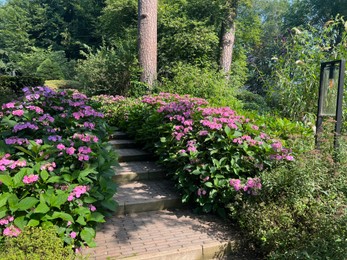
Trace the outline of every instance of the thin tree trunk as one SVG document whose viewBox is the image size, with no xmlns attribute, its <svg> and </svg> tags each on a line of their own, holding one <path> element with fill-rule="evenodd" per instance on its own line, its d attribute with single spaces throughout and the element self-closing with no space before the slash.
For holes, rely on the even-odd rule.
<svg viewBox="0 0 347 260">
<path fill-rule="evenodd" d="M 138 40 L 139 60 L 140 66 L 142 70 L 140 80 L 145 83 L 149 86 L 151 90 L 156 79 L 157 73 L 157 0 L 138 0 Z"/>
<path fill-rule="evenodd" d="M 229 74 L 231 69 L 233 50 L 235 39 L 236 27 L 235 22 L 236 14 L 236 10 L 238 2 L 238 0 L 231 0 L 231 2 L 229 2 L 230 6 L 228 10 L 227 18 L 223 22 L 222 26 L 222 30 L 220 44 L 220 59 L 219 64 L 220 70 L 224 72 L 226 75 L 227 79 L 229 79 Z"/>
</svg>

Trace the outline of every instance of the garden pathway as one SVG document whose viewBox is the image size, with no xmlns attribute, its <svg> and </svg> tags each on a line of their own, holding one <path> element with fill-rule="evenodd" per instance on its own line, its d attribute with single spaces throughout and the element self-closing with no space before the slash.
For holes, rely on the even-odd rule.
<svg viewBox="0 0 347 260">
<path fill-rule="evenodd" d="M 183 207 L 171 181 L 167 180 L 164 169 L 154 163 L 150 154 L 136 148 L 134 141 L 128 140 L 125 134 L 117 132 L 111 142 L 118 151 L 120 165 L 115 170 L 114 181 L 118 183 L 118 190 L 115 199 L 119 204 L 118 211 L 98 228 L 96 238 L 97 247 L 84 250 L 83 254 L 89 257 L 88 259 L 121 259 L 125 258 L 129 260 L 152 259 L 178 260 L 209 259 L 226 259 L 255 260 L 254 256 L 239 248 L 241 239 L 237 230 L 232 224 L 210 215 L 194 215 L 189 208 Z"/>
</svg>

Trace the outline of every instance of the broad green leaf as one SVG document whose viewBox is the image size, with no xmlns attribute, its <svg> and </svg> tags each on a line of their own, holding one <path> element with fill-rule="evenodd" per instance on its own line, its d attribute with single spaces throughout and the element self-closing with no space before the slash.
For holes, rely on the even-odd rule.
<svg viewBox="0 0 347 260">
<path fill-rule="evenodd" d="M 31 197 L 27 197 L 23 199 L 24 200 L 19 201 L 18 205 L 18 209 L 21 210 L 26 210 L 32 208 L 36 205 L 39 200 L 37 198 Z"/>
<path fill-rule="evenodd" d="M 90 211 L 89 208 L 85 207 L 78 207 L 80 208 L 76 208 L 73 212 L 74 214 L 79 215 L 84 217 L 85 216 L 90 215 Z"/>
<path fill-rule="evenodd" d="M 80 234 L 82 239 L 87 243 L 90 244 L 88 243 L 92 242 L 95 236 L 95 230 L 92 228 L 85 227 L 85 229 L 84 227 Z"/>
<path fill-rule="evenodd" d="M 72 176 L 69 174 L 63 174 L 62 176 L 65 181 L 70 182 L 73 180 Z"/>
<path fill-rule="evenodd" d="M 41 223 L 41 227 L 44 229 L 48 229 L 54 226 L 55 225 L 51 222 L 49 221 L 45 221 Z"/>
<path fill-rule="evenodd" d="M 212 182 L 206 182 L 203 184 L 207 187 L 212 188 L 213 186 Z"/>
<path fill-rule="evenodd" d="M 7 209 L 4 209 L 0 210 L 0 219 L 6 216 L 7 214 Z"/>
<path fill-rule="evenodd" d="M 60 208 L 60 206 L 66 202 L 69 195 L 70 194 L 63 193 L 65 194 L 62 194 L 58 196 L 51 196 L 50 203 L 51 206 L 54 207 Z"/>
<path fill-rule="evenodd" d="M 21 146 L 15 146 L 15 148 L 23 152 L 33 158 L 35 158 L 34 153 L 33 153 L 30 151 L 26 149 Z"/>
<path fill-rule="evenodd" d="M 40 177 L 45 181 L 49 178 L 49 174 L 46 170 L 42 170 L 40 173 Z"/>
<path fill-rule="evenodd" d="M 239 137 L 243 135 L 241 132 L 237 131 L 235 131 L 233 135 L 234 139 L 235 137 Z"/>
<path fill-rule="evenodd" d="M 12 178 L 8 175 L 0 175 L 0 181 L 4 184 L 9 187 L 13 187 L 13 182 Z"/>
<path fill-rule="evenodd" d="M 225 126 L 224 130 L 226 134 L 230 139 L 231 137 L 232 136 L 230 127 L 226 126 Z"/>
<path fill-rule="evenodd" d="M 88 196 L 89 197 L 84 197 L 83 200 L 85 203 L 90 203 L 88 204 L 96 202 L 98 200 L 92 197 Z"/>
<path fill-rule="evenodd" d="M 100 223 L 101 223 L 105 222 L 104 215 L 98 212 L 93 212 L 89 218 L 86 220 L 90 221 L 94 221 Z"/>
<path fill-rule="evenodd" d="M 116 210 L 118 205 L 117 202 L 111 199 L 112 200 L 102 201 L 101 204 L 103 207 L 112 211 L 115 211 Z"/>
<path fill-rule="evenodd" d="M 19 199 L 18 198 L 15 194 L 11 194 L 8 199 L 8 203 L 11 211 L 14 212 L 18 209 L 18 203 Z"/>
<path fill-rule="evenodd" d="M 212 206 L 212 204 L 208 203 L 204 205 L 202 211 L 203 209 L 203 212 L 207 213 L 211 212 Z"/>
<path fill-rule="evenodd" d="M 28 221 L 27 221 L 25 216 L 19 216 L 21 217 L 16 217 L 14 221 L 15 226 L 16 226 L 22 230 L 23 230 L 25 226 L 26 226 Z"/>
<path fill-rule="evenodd" d="M 76 221 L 78 223 L 83 226 L 85 226 L 87 224 L 83 216 L 79 216 Z"/>
<path fill-rule="evenodd" d="M 8 200 L 8 198 L 12 195 L 9 193 L 2 193 L 4 194 L 0 194 L 0 208 L 5 205 L 6 205 L 6 204 Z"/>
<path fill-rule="evenodd" d="M 35 213 L 47 213 L 50 209 L 47 205 L 46 203 L 42 202 L 40 202 L 36 208 L 35 211 Z"/>
<path fill-rule="evenodd" d="M 40 223 L 40 221 L 35 219 L 31 219 L 28 223 L 27 226 L 30 226 L 35 227 L 39 225 Z"/>
<path fill-rule="evenodd" d="M 54 176 L 50 177 L 49 179 L 47 179 L 46 183 L 60 183 L 62 179 L 60 176 Z"/>
<path fill-rule="evenodd" d="M 55 219 L 59 218 L 65 220 L 65 221 L 69 221 L 74 223 L 73 217 L 69 214 L 62 212 L 54 212 L 51 218 L 51 219 Z"/>
</svg>

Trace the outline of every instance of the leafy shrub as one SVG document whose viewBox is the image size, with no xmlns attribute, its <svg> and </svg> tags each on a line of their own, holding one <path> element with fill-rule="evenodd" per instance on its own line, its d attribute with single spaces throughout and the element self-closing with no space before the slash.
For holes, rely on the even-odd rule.
<svg viewBox="0 0 347 260">
<path fill-rule="evenodd" d="M 173 169 L 173 176 L 180 191 L 184 202 L 192 202 L 205 212 L 217 212 L 224 215 L 224 208 L 241 189 L 247 193 L 255 194 L 261 185 L 260 181 L 257 177 L 258 172 L 263 170 L 283 161 L 289 161 L 293 160 L 290 150 L 284 148 L 280 140 L 273 139 L 263 132 L 263 128 L 243 116 L 237 115 L 236 112 L 227 107 L 221 108 L 206 108 L 207 101 L 203 99 L 166 93 L 162 93 L 157 96 L 144 96 L 141 101 L 134 102 L 130 104 L 125 101 L 115 105 L 118 111 L 115 115 L 120 127 L 131 133 L 140 141 L 149 145 L 157 154 L 162 163 Z"/>
<path fill-rule="evenodd" d="M 196 66 L 188 64 L 179 63 L 172 68 L 172 73 L 174 76 L 171 81 L 169 78 L 162 78 L 162 84 L 158 86 L 158 91 L 180 94 L 182 95 L 187 94 L 209 100 L 213 104 L 217 106 L 231 106 L 234 108 L 241 108 L 241 102 L 237 100 L 236 96 L 237 90 L 235 87 L 231 87 L 223 74 L 211 68 L 200 68 Z"/>
<path fill-rule="evenodd" d="M 293 164 L 279 167 L 268 172 L 267 171 L 260 173 L 263 187 L 258 196 L 250 199 L 244 198 L 230 207 L 235 217 L 251 238 L 255 239 L 263 252 L 272 259 L 332 259 L 341 260 L 345 259 L 347 252 L 347 192 L 346 185 L 347 181 L 345 164 L 337 166 L 333 163 L 331 156 L 317 151 L 302 154 Z"/>
<path fill-rule="evenodd" d="M 8 91 L 8 89 L 17 94 L 19 94 L 24 87 L 31 87 L 43 85 L 44 82 L 42 78 L 37 77 L 23 76 L 0 76 L 0 88 L 4 91 Z"/>
<path fill-rule="evenodd" d="M 79 90 L 82 88 L 81 85 L 78 81 L 72 80 L 46 80 L 44 84 L 46 86 L 54 90 L 58 90 L 58 89 L 62 90 L 63 89 L 74 89 Z"/>
<path fill-rule="evenodd" d="M 103 46 L 94 53 L 85 53 L 86 59 L 79 62 L 76 69 L 77 73 L 77 78 L 81 83 L 87 93 L 94 94 L 114 94 L 127 95 L 130 90 L 131 92 L 133 81 L 137 78 L 139 71 L 137 65 L 136 52 L 132 50 L 135 46 L 131 40 L 125 40 L 125 41 L 117 43 L 112 47 Z"/>
<path fill-rule="evenodd" d="M 37 74 L 38 76 L 47 80 L 58 79 L 63 79 L 64 77 L 63 73 L 58 64 L 52 61 L 52 60 L 48 58 L 44 60 L 37 69 Z"/>
<path fill-rule="evenodd" d="M 47 259 L 58 259 L 56 260 L 74 259 L 74 255 L 71 246 L 65 247 L 63 242 L 57 235 L 55 229 L 50 229 L 44 230 L 38 227 L 27 227 L 16 237 L 6 237 L 5 242 L 1 249 L 0 259 L 5 260 L 21 260 L 30 259 L 34 260 Z"/>
<path fill-rule="evenodd" d="M 74 66 L 75 68 L 75 61 L 72 60 L 70 61 L 67 60 L 66 55 L 64 51 L 54 51 L 50 48 L 44 49 L 32 47 L 30 52 L 26 53 L 22 53 L 20 59 L 18 63 L 22 75 L 33 75 L 42 77 L 46 80 L 51 79 L 72 79 L 75 75 Z"/>
<path fill-rule="evenodd" d="M 283 48 L 278 58 L 273 57 L 274 63 L 272 75 L 268 79 L 266 83 L 267 87 L 267 96 L 272 107 L 276 107 L 281 114 L 288 117 L 299 120 L 307 114 L 316 114 L 317 112 L 319 82 L 320 68 L 320 63 L 332 60 L 342 59 L 346 57 L 347 32 L 345 29 L 345 20 L 341 17 L 337 17 L 330 21 L 320 30 L 311 26 L 306 30 L 302 30 L 294 28 L 288 38 L 285 39 Z"/>
<path fill-rule="evenodd" d="M 87 97 L 83 94 L 64 91 L 57 92 L 44 87 L 24 88 L 24 95 L 21 100 L 11 102 L 2 105 L 0 131 L 3 138 L 0 142 L 0 235 L 5 236 L 15 236 L 26 226 L 41 226 L 45 229 L 54 226 L 65 243 L 78 247 L 85 244 L 89 246 L 94 246 L 95 227 L 97 223 L 104 222 L 104 216 L 108 210 L 114 210 L 116 206 L 112 197 L 115 192 L 115 187 L 112 183 L 112 177 L 114 173 L 111 167 L 115 162 L 116 157 L 110 146 L 106 143 L 108 137 L 107 126 L 103 118 L 103 114 L 93 109 Z"/>
</svg>

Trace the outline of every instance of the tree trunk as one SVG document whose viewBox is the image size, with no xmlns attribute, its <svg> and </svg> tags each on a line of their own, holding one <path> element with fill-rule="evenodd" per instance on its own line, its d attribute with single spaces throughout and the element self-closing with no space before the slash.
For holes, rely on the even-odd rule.
<svg viewBox="0 0 347 260">
<path fill-rule="evenodd" d="M 236 25 L 235 24 L 236 12 L 238 1 L 239 0 L 232 0 L 227 4 L 231 5 L 227 8 L 227 18 L 223 21 L 222 28 L 220 43 L 220 60 L 219 64 L 220 70 L 224 72 L 225 73 L 227 78 L 229 79 L 229 75 L 231 67 L 232 61 L 233 48 L 235 40 Z"/>
<path fill-rule="evenodd" d="M 138 0 L 138 40 L 139 60 L 140 66 L 142 70 L 140 80 L 148 85 L 151 90 L 156 79 L 157 71 L 157 0 Z"/>
</svg>

